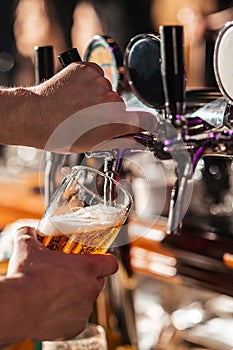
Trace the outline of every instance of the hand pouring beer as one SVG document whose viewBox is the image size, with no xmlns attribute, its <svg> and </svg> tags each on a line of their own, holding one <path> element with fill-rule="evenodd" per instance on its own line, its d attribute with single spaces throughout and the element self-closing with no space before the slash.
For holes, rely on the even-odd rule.
<svg viewBox="0 0 233 350">
<path fill-rule="evenodd" d="M 37 235 L 40 242 L 52 250 L 62 251 L 69 254 L 104 254 L 112 244 L 126 219 L 132 203 L 131 195 L 117 182 L 110 177 L 99 171 L 85 166 L 74 166 L 55 192 L 39 224 Z"/>
</svg>

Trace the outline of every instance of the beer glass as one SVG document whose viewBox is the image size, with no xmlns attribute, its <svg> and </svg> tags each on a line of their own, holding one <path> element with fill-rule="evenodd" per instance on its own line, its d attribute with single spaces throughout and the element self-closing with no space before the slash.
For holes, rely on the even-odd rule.
<svg viewBox="0 0 233 350">
<path fill-rule="evenodd" d="M 41 243 L 52 250 L 62 251 L 68 254 L 104 254 L 112 244 L 126 219 L 132 203 L 131 195 L 124 189 L 122 185 L 110 177 L 99 171 L 85 166 L 74 166 L 57 189 L 54 194 L 38 226 L 37 237 Z"/>
<path fill-rule="evenodd" d="M 102 326 L 94 324 L 88 324 L 84 331 L 74 338 L 68 340 L 58 341 L 44 341 L 42 344 L 42 350 L 99 350 L 107 350 L 108 348 L 106 334 L 104 329 Z"/>
</svg>

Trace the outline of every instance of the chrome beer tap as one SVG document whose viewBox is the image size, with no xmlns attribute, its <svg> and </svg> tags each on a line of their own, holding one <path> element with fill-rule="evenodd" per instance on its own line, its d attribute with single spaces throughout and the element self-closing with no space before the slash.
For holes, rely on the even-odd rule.
<svg viewBox="0 0 233 350">
<path fill-rule="evenodd" d="M 176 164 L 177 179 L 172 194 L 167 231 L 169 233 L 178 233 L 180 224 L 185 211 L 183 207 L 188 187 L 193 177 L 194 172 L 200 159 L 206 154 L 231 155 L 232 149 L 232 133 L 230 125 L 232 121 L 232 108 L 224 95 L 215 94 L 204 106 L 191 113 L 186 111 L 185 91 L 186 79 L 183 49 L 183 28 L 179 26 L 160 26 L 160 37 L 153 34 L 141 34 L 132 39 L 126 49 L 124 59 L 124 71 L 134 96 L 127 91 L 122 94 L 128 104 L 134 103 L 137 95 L 136 103 L 139 107 L 143 105 L 146 110 L 155 113 L 158 123 L 158 129 L 152 132 L 145 132 L 135 135 L 131 135 L 138 143 L 143 145 L 145 151 L 153 152 L 158 159 L 173 159 Z M 118 154 L 122 156 L 136 151 L 129 149 L 121 149 L 109 154 L 109 159 L 112 163 L 117 165 Z M 95 155 L 102 157 L 104 153 L 98 151 Z M 115 166 L 111 169 L 116 170 Z"/>
<path fill-rule="evenodd" d="M 219 34 L 215 45 L 214 62 L 215 73 L 219 88 L 219 96 L 196 110 L 184 114 L 187 121 L 183 135 L 183 145 L 190 157 L 192 168 L 192 174 L 197 169 L 197 177 L 191 176 L 187 183 L 193 185 L 192 201 L 188 203 L 187 210 L 180 218 L 180 225 L 172 227 L 163 241 L 162 245 L 174 253 L 177 260 L 177 273 L 182 279 L 190 284 L 209 289 L 232 296 L 232 270 L 227 267 L 224 258 L 226 251 L 229 255 L 233 254 L 232 237 L 232 174 L 233 140 L 232 120 L 233 110 L 233 86 L 231 77 L 233 69 L 230 57 L 232 56 L 233 22 L 226 24 Z M 186 200 L 184 195 L 181 201 L 176 200 L 176 204 L 181 208 L 179 214 Z M 169 216 L 173 219 L 177 211 L 173 210 Z M 171 147 L 176 141 L 167 140 Z M 211 276 L 214 270 L 215 277 Z M 178 188 L 178 193 L 183 191 Z"/>
<path fill-rule="evenodd" d="M 125 75 L 131 89 L 120 92 L 125 100 L 127 105 L 134 104 L 136 95 L 136 105 L 155 115 L 158 122 L 157 130 L 145 132 L 130 136 L 144 147 L 143 152 L 152 152 L 159 160 L 170 159 L 175 160 L 177 180 L 172 191 L 169 214 L 167 232 L 178 236 L 180 226 L 185 210 L 184 205 L 189 183 L 200 159 L 206 154 L 215 154 L 232 156 L 232 146 L 233 136 L 231 127 L 233 118 L 231 105 L 225 97 L 217 98 L 191 113 L 185 111 L 185 70 L 183 56 L 182 27 L 170 26 L 161 28 L 161 38 L 151 34 L 142 34 L 132 39 L 125 51 L 124 64 Z M 119 274 L 115 275 L 108 279 L 103 298 L 97 305 L 97 322 L 101 322 L 108 332 L 116 335 L 115 344 L 114 340 L 109 348 L 124 344 L 129 344 L 137 347 L 137 334 L 132 293 L 134 287 L 130 269 L 125 262 L 128 252 L 127 244 L 123 249 L 116 249 L 115 253 L 119 259 L 120 267 Z M 86 157 L 104 158 L 104 172 L 113 177 L 119 173 L 125 156 L 138 150 L 127 148 L 101 150 L 86 154 Z M 70 59 L 81 60 L 73 50 L 59 58 L 63 61 L 64 66 L 70 63 Z M 61 167 L 64 160 L 62 155 L 53 169 Z M 108 314 L 101 314 L 100 308 L 105 311 L 106 301 Z M 105 42 L 101 36 L 101 45 L 106 49 Z M 95 48 L 99 48 L 97 44 L 95 36 Z M 142 151 L 139 146 L 138 151 Z"/>
<path fill-rule="evenodd" d="M 183 140 L 187 134 L 187 121 L 184 115 L 184 108 L 185 76 L 185 69 L 183 47 L 183 26 L 160 26 L 161 52 L 161 70 L 163 83 L 163 87 L 165 95 L 165 101 L 166 119 L 171 122 L 172 127 L 170 128 L 164 123 L 166 130 L 171 130 L 171 132 L 165 132 L 167 138 L 164 142 L 164 147 L 172 156 L 176 163 L 177 180 L 173 190 L 170 205 L 168 225 L 167 232 L 170 233 L 177 229 L 181 220 L 183 209 L 183 199 L 186 192 L 187 184 L 188 180 L 192 177 L 192 167 L 189 155 L 187 151 Z"/>
<path fill-rule="evenodd" d="M 181 26 L 160 26 L 160 37 L 150 34 L 138 35 L 130 41 L 125 53 L 125 72 L 132 90 L 145 107 L 156 109 L 159 127 L 153 134 L 143 133 L 134 136 L 139 142 L 145 145 L 145 149 L 154 152 L 155 156 L 161 160 L 172 158 L 176 164 L 176 174 L 177 180 L 173 188 L 170 206 L 167 233 L 178 234 L 180 226 L 189 201 L 188 188 L 191 184 L 194 172 L 200 159 L 206 155 L 232 156 L 232 107 L 229 96 L 233 95 L 229 87 L 226 95 L 226 88 L 221 88 L 221 92 L 212 94 L 203 106 L 192 111 L 186 109 L 186 103 L 185 88 L 186 80 L 183 50 L 183 35 Z M 215 58 L 215 70 L 223 75 L 216 80 L 229 79 L 230 66 L 226 64 L 227 70 L 224 75 L 218 64 L 222 59 L 230 55 L 221 55 L 221 60 L 219 59 L 219 49 L 216 49 Z M 228 42 L 226 47 L 230 47 L 229 42 L 232 25 L 228 24 L 224 32 Z M 228 81 L 223 85 L 231 87 L 232 83 Z M 220 34 L 221 39 L 224 34 Z"/>
<path fill-rule="evenodd" d="M 233 114 L 233 92 L 232 75 L 233 67 L 230 58 L 233 53 L 228 51 L 232 48 L 233 28 L 233 21 L 223 28 L 216 43 L 214 59 L 216 76 L 221 92 L 214 93 L 204 105 L 194 110 L 186 110 L 187 91 L 184 99 L 185 79 L 185 70 L 177 66 L 178 57 L 183 56 L 175 50 L 183 51 L 179 29 L 172 27 L 161 28 L 161 37 L 159 38 L 154 35 L 141 35 L 133 39 L 126 50 L 126 74 L 133 92 L 148 110 L 156 109 L 159 127 L 152 133 L 141 133 L 133 136 L 137 141 L 145 146 L 144 150 L 152 152 L 161 160 L 166 159 L 173 159 L 176 164 L 176 172 L 177 180 L 174 186 L 170 203 L 167 231 L 168 234 L 162 244 L 167 247 L 177 249 L 179 273 L 191 280 L 195 280 L 195 284 L 209 288 L 232 296 L 232 287 L 229 281 L 232 280 L 232 273 L 223 263 L 222 257 L 225 251 L 233 253 L 232 242 L 232 221 L 227 213 L 219 225 L 220 233 L 218 237 L 218 227 L 213 225 L 212 232 L 204 219 L 204 229 L 197 227 L 196 233 L 191 229 L 184 230 L 184 218 L 191 199 L 193 175 L 201 159 L 215 159 L 223 173 L 230 171 L 226 167 L 233 156 L 233 132 L 232 128 Z M 172 52 L 175 63 L 173 65 L 174 69 L 165 70 L 166 66 L 164 61 L 171 59 L 171 57 L 166 58 L 166 51 Z M 164 91 L 164 100 L 160 98 L 159 103 L 155 97 L 156 89 L 151 93 L 154 84 L 160 91 Z M 227 187 L 214 189 L 220 197 Z M 165 65 L 162 85 L 161 81 L 162 72 L 158 72 L 160 65 Z M 217 282 L 209 272 L 216 268 Z M 200 210 L 204 210 L 204 203 L 199 202 Z M 160 57 L 158 53 L 160 44 L 162 48 Z M 182 88 L 178 89 L 178 79 Z M 158 60 L 154 60 L 157 52 Z M 223 221 L 227 219 L 227 226 Z M 223 176 L 222 184 L 226 178 Z M 169 68 L 173 67 L 171 62 Z M 170 79 L 169 75 L 174 75 Z"/>
<path fill-rule="evenodd" d="M 221 155 L 232 156 L 232 130 L 230 126 L 232 117 L 232 107 L 226 99 L 226 93 L 222 87 L 222 92 L 225 97 L 213 101 L 191 114 L 192 115 L 185 114 L 184 92 L 185 90 L 185 77 L 183 53 L 182 27 L 176 26 L 160 26 L 161 52 L 161 67 L 165 97 L 166 120 L 170 120 L 172 125 L 175 129 L 176 133 L 168 135 L 166 131 L 168 138 L 163 140 L 164 149 L 169 153 L 176 162 L 177 168 L 177 180 L 172 193 L 168 222 L 167 233 L 179 234 L 179 228 L 184 215 L 183 206 L 188 199 L 186 199 L 187 188 L 199 161 L 205 154 Z M 219 49 L 215 56 L 215 71 L 219 62 L 218 58 L 219 54 Z M 224 29 L 224 33 L 229 29 L 229 25 Z M 167 130 L 167 126 L 164 122 L 164 129 Z M 217 81 L 222 81 L 221 77 L 218 77 Z M 222 32 L 219 37 L 222 38 Z M 216 46 L 218 48 L 218 40 Z"/>
<path fill-rule="evenodd" d="M 168 159 L 173 159 L 176 163 L 177 181 L 172 192 L 167 231 L 169 233 L 178 231 L 183 213 L 183 204 L 188 185 L 199 161 L 205 152 L 215 152 L 223 148 L 219 142 L 221 138 L 223 143 L 228 143 L 227 150 L 231 141 L 231 131 L 226 132 L 226 126 L 221 130 L 223 120 L 226 116 L 225 109 L 225 99 L 218 99 L 206 104 L 203 108 L 191 113 L 185 113 L 185 89 L 186 79 L 183 49 L 183 28 L 179 26 L 160 26 L 160 38 L 152 34 L 141 34 L 132 39 L 125 50 L 124 61 L 124 71 L 133 95 L 127 91 L 123 91 L 122 96 L 125 100 L 127 106 L 135 103 L 135 94 L 137 98 L 136 104 L 149 112 L 154 113 L 158 123 L 158 129 L 152 132 L 143 132 L 132 136 L 139 144 L 143 145 L 143 151 L 153 152 L 159 160 Z M 125 156 L 141 150 L 124 148 L 107 151 L 96 151 L 87 155 L 103 158 L 105 163 L 104 168 L 113 177 L 121 168 L 122 160 Z M 100 44 L 103 45 L 104 38 L 96 36 L 87 51 L 86 57 L 96 57 L 91 50 L 98 50 Z M 104 67 L 106 62 L 102 62 Z"/>
</svg>

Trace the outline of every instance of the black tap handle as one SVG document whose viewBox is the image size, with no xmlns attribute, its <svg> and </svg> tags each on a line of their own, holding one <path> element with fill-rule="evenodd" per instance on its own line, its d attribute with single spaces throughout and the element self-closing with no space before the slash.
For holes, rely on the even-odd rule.
<svg viewBox="0 0 233 350">
<path fill-rule="evenodd" d="M 35 46 L 34 49 L 34 56 L 35 76 L 35 83 L 38 84 L 41 82 L 50 78 L 54 75 L 54 66 L 53 47 L 51 46 Z"/>
<path fill-rule="evenodd" d="M 58 58 L 60 62 L 62 67 L 64 68 L 70 64 L 74 62 L 81 61 L 82 61 L 77 49 L 75 48 L 73 48 L 69 50 L 62 53 L 58 55 Z"/>
<path fill-rule="evenodd" d="M 183 26 L 171 26 L 160 26 L 161 50 L 161 68 L 166 104 L 166 106 L 169 114 L 174 117 L 178 116 L 183 114 L 184 103 L 185 81 L 185 66 L 184 62 L 183 41 Z"/>
</svg>

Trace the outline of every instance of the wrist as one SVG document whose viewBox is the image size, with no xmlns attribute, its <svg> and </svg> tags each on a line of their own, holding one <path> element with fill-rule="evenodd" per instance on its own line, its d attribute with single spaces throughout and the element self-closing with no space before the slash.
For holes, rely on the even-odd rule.
<svg viewBox="0 0 233 350">
<path fill-rule="evenodd" d="M 40 135 L 38 135 L 36 141 L 33 134 L 40 134 L 40 130 L 36 128 L 36 124 L 38 123 L 38 119 L 41 118 L 40 107 L 40 100 L 39 96 L 33 90 L 29 88 L 10 88 L 8 89 L 2 89 L 0 93 L 0 98 L 2 95 L 0 110 L 1 123 L 0 136 L 0 143 L 7 145 L 39 146 L 40 139 Z M 36 133 L 34 131 L 35 127 L 36 129 Z"/>
<path fill-rule="evenodd" d="M 15 277 L 7 277 L 0 281 L 0 289 L 1 311 L 0 334 L 0 344 L 14 343 L 22 340 L 26 338 L 30 338 L 32 325 L 30 322 L 30 312 L 28 302 L 29 297 L 25 288 L 25 282 L 23 277 L 24 276 L 20 274 Z"/>
</svg>

